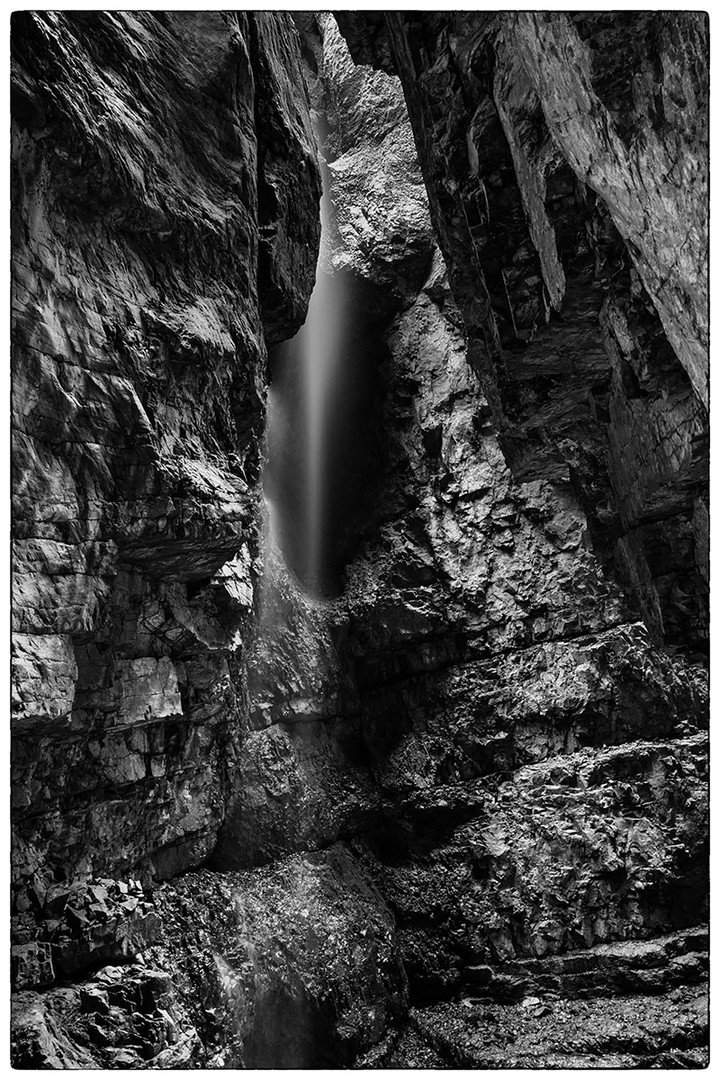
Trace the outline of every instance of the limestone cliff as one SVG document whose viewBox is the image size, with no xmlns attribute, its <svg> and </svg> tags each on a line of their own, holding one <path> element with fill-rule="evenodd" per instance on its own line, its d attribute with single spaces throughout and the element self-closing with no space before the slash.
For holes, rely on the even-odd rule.
<svg viewBox="0 0 720 1080">
<path fill-rule="evenodd" d="M 574 14 L 452 12 L 382 16 L 345 13 L 338 16 L 358 59 L 396 71 L 402 80 L 440 244 L 468 333 L 471 361 L 482 378 L 504 453 L 516 479 L 567 479 L 586 509 L 595 546 L 634 595 L 656 640 L 690 651 L 707 651 L 707 27 L 705 15 L 689 13 Z"/>
<path fill-rule="evenodd" d="M 365 544 L 348 565 L 342 596 L 332 602 L 308 603 L 276 567 L 276 626 L 258 635 L 261 671 L 253 732 L 241 757 L 241 777 L 216 857 L 229 866 L 247 866 L 354 836 L 351 847 L 394 914 L 412 1001 L 456 1000 L 459 994 L 510 1005 L 540 988 L 557 1000 L 617 992 L 620 983 L 639 996 L 626 1009 L 645 1016 L 648 992 L 670 991 L 684 981 L 703 982 L 703 956 L 673 964 L 688 939 L 671 935 L 705 918 L 707 797 L 703 730 L 708 719 L 704 668 L 653 645 L 636 598 L 607 564 L 585 501 L 565 473 L 515 480 L 504 459 L 487 399 L 468 363 L 473 344 L 431 238 L 406 125 L 396 116 L 397 84 L 386 74 L 351 67 L 331 19 L 303 27 L 305 53 L 313 55 L 318 81 L 312 97 L 321 119 L 334 211 L 325 263 L 361 309 L 366 364 L 377 358 L 373 461 L 359 534 Z M 411 1031 L 366 1064 L 482 1064 L 496 1050 L 492 1041 L 458 1055 L 456 1036 L 441 1042 L 443 1016 L 413 1014 Z M 665 1060 L 636 1031 L 635 1053 L 601 1025 L 595 1043 L 578 1043 L 576 1060 L 611 1065 Z M 690 1044 L 703 1041 L 702 992 L 686 991 L 696 1015 Z M 552 1039 L 524 1052 L 524 1064 L 553 1063 Z M 672 1046 L 682 1022 L 674 1014 L 656 1038 L 655 1048 Z M 646 979 L 642 940 L 653 938 L 659 970 Z M 619 940 L 631 946 L 607 962 L 603 950 Z M 378 97 L 388 102 L 386 127 L 377 117 Z M 293 655 L 304 658 L 289 676 Z"/>
<path fill-rule="evenodd" d="M 350 13 L 334 18 L 310 13 L 23 13 L 14 24 L 14 176 L 16 495 L 14 1039 L 16 1064 L 35 1067 L 659 1067 L 704 1063 L 707 946 L 706 415 L 704 403 L 704 24 L 696 16 L 454 13 Z M 333 588 L 309 596 L 292 545 L 304 485 L 291 438 L 262 446 L 268 378 L 282 423 L 292 406 L 293 335 L 305 317 L 318 258 L 342 313 L 346 394 L 329 451 L 339 462 L 328 529 Z M 332 212 L 319 253 L 319 174 L 314 126 Z M 281 510 L 270 520 L 258 490 L 261 459 Z"/>
<path fill-rule="evenodd" d="M 13 149 L 14 683 L 13 792 L 17 986 L 42 985 L 87 966 L 125 956 L 152 933 L 140 884 L 198 865 L 214 847 L 245 702 L 242 639 L 253 598 L 253 561 L 257 553 L 259 450 L 264 430 L 266 343 L 293 334 L 304 317 L 314 279 L 319 233 L 320 181 L 296 32 L 287 14 L 99 13 L 18 13 L 13 20 Z M 26 1061 L 73 1064 L 40 1039 Z M 70 886 L 104 877 L 112 880 L 91 894 Z M 87 1051 L 86 1062 L 114 1063 Z"/>
<path fill-rule="evenodd" d="M 264 422 L 266 340 L 291 335 L 303 318 L 314 277 L 318 237 L 319 176 L 292 24 L 285 15 L 19 14 L 14 20 L 14 329 L 15 725 L 16 874 L 24 880 L 49 866 L 66 876 L 152 870 L 162 877 L 198 863 L 210 852 L 223 810 L 224 780 L 243 694 L 238 647 L 252 600 L 251 564 L 256 548 L 258 455 Z"/>
</svg>

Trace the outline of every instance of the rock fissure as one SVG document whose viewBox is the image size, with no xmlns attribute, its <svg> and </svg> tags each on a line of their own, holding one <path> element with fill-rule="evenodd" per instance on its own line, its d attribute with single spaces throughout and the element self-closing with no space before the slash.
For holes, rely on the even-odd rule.
<svg viewBox="0 0 720 1080">
<path fill-rule="evenodd" d="M 708 762 L 707 17 L 686 12 L 309 12 L 15 12 L 12 23 L 13 485 L 13 1065 L 26 1068 L 702 1068 L 707 1062 Z"/>
</svg>

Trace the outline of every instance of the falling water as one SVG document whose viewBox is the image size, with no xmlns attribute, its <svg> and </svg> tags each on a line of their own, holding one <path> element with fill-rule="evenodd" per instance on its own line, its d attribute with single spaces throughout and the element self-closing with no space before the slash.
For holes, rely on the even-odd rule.
<svg viewBox="0 0 720 1080">
<path fill-rule="evenodd" d="M 320 258 L 306 321 L 294 338 L 275 347 L 270 358 L 271 381 L 267 424 L 267 457 L 262 479 L 268 511 L 264 536 L 266 552 L 275 549 L 306 595 L 317 600 L 338 596 L 343 570 L 357 540 L 367 481 L 375 460 L 375 422 L 379 364 L 382 348 L 375 324 L 367 318 L 367 304 L 358 303 L 358 285 L 349 270 L 337 268 L 332 246 L 337 238 L 330 195 L 329 168 L 323 169 L 322 226 Z"/>
<path fill-rule="evenodd" d="M 321 592 L 325 576 L 325 543 L 327 512 L 329 447 L 328 432 L 336 379 L 337 364 L 341 342 L 341 310 L 331 280 L 319 267 L 315 285 L 310 301 L 306 323 L 298 336 L 303 381 L 306 435 L 305 450 L 305 473 L 307 485 L 305 514 L 306 580 L 312 591 Z M 327 182 L 324 175 L 321 214 L 322 237 L 326 241 L 328 235 L 330 204 Z"/>
<path fill-rule="evenodd" d="M 331 206 L 325 169 L 321 207 L 322 241 L 316 280 L 305 323 L 295 337 L 277 348 L 272 361 L 273 374 L 268 406 L 267 446 L 268 456 L 264 473 L 264 486 L 267 508 L 266 549 L 278 548 L 308 594 L 318 597 L 326 593 L 332 574 L 333 557 L 330 522 L 334 511 L 330 489 L 336 466 L 350 440 L 349 432 L 341 432 L 338 446 L 338 417 L 343 415 L 343 396 L 348 392 L 339 371 L 343 367 L 344 301 L 342 281 L 321 268 L 326 265 Z"/>
<path fill-rule="evenodd" d="M 357 306 L 349 273 L 325 273 L 334 263 L 330 245 L 334 236 L 328 179 L 325 175 L 321 206 L 322 240 L 316 280 L 305 323 L 294 338 L 275 347 L 271 354 L 263 482 L 264 502 L 260 550 L 262 569 L 256 592 L 256 621 L 248 655 L 248 694 L 252 724 L 260 728 L 277 716 L 310 718 L 338 714 L 342 676 L 335 631 L 345 563 L 352 557 L 368 465 L 375 458 L 368 451 L 377 391 L 377 341 L 368 335 L 368 319 Z"/>
<path fill-rule="evenodd" d="M 325 174 L 321 207 L 322 234 L 320 260 L 305 324 L 293 339 L 276 347 L 270 359 L 271 383 L 268 397 L 261 548 L 262 570 L 256 598 L 256 622 L 247 653 L 249 724 L 253 731 L 265 730 L 279 717 L 286 730 L 294 730 L 292 746 L 276 753 L 299 754 L 292 784 L 304 784 L 306 749 L 298 749 L 306 732 L 311 741 L 315 725 L 295 722 L 330 719 L 344 713 L 345 672 L 336 630 L 345 616 L 339 596 L 344 562 L 350 552 L 369 461 L 368 444 L 377 389 L 378 346 L 368 329 L 368 318 L 358 311 L 347 273 L 328 274 L 331 206 Z M 215 957 L 226 1009 L 242 1017 L 248 1000 L 253 1000 L 253 1025 L 242 1041 L 249 1060 L 269 1069 L 314 1060 L 325 1037 L 325 1021 L 308 997 L 267 981 L 262 953 L 257 963 L 253 924 L 238 911 L 241 947 L 231 959 Z M 306 794 L 287 804 L 269 794 L 264 809 L 239 799 L 229 844 L 242 846 L 243 857 L 253 864 L 277 854 L 277 836 L 293 836 L 303 814 L 311 817 L 314 796 L 311 783 Z M 313 940 L 322 917 L 313 876 L 300 861 L 290 902 L 294 911 L 293 940 Z"/>
</svg>

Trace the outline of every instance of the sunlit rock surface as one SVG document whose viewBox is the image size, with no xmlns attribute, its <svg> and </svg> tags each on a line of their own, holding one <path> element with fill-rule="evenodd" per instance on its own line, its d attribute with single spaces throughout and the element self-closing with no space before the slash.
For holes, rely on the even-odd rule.
<svg viewBox="0 0 720 1080">
<path fill-rule="evenodd" d="M 322 57 L 313 102 L 321 118 L 320 128 L 328 133 L 322 149 L 328 163 L 334 213 L 323 242 L 323 260 L 332 274 L 343 274 L 372 292 L 366 303 L 376 318 L 413 300 L 427 274 L 435 244 L 425 189 L 399 80 L 368 68 L 356 68 L 333 17 L 321 15 L 318 26 L 322 35 Z"/>
</svg>

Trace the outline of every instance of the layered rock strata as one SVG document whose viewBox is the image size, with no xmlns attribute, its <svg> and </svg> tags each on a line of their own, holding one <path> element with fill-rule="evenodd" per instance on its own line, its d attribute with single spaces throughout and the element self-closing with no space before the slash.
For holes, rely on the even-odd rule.
<svg viewBox="0 0 720 1080">
<path fill-rule="evenodd" d="M 226 820 L 223 857 L 241 864 L 270 859 L 279 840 L 286 850 L 321 848 L 338 836 L 356 835 L 352 848 L 394 914 L 412 1001 L 450 1000 L 449 1015 L 470 1019 L 468 998 L 516 1002 L 539 992 L 556 1019 L 576 1008 L 556 1003 L 629 992 L 640 995 L 618 1005 L 618 1018 L 652 1013 L 650 993 L 673 993 L 680 1004 L 657 1036 L 644 1038 L 640 1019 L 630 1036 L 537 1051 L 535 1063 L 642 1063 L 702 1059 L 704 990 L 682 988 L 705 983 L 703 959 L 682 961 L 654 981 L 625 979 L 621 941 L 642 952 L 642 943 L 701 922 L 706 912 L 705 672 L 653 643 L 656 628 L 620 575 L 611 572 L 588 505 L 564 470 L 513 478 L 491 408 L 467 361 L 474 348 L 439 255 L 428 252 L 419 289 L 398 258 L 399 284 L 388 286 L 388 239 L 380 221 L 376 249 L 366 239 L 379 191 L 395 183 L 393 231 L 406 237 L 408 253 L 424 244 L 420 207 L 407 183 L 416 173 L 409 157 L 401 180 L 393 150 L 405 138 L 394 117 L 385 137 L 374 107 L 381 86 L 392 104 L 396 90 L 384 74 L 350 68 L 332 23 L 323 21 L 323 51 L 313 26 L 304 25 L 305 52 L 317 67 L 316 109 L 323 115 L 336 220 L 325 266 L 352 284 L 356 304 L 366 304 L 364 322 L 378 325 L 377 430 L 361 550 L 348 567 L 343 597 L 330 604 L 292 598 L 292 582 L 275 577 L 286 607 L 268 637 L 274 657 L 316 653 L 318 669 L 301 664 L 291 687 L 282 662 L 266 671 L 263 712 L 234 813 Z M 439 1064 L 528 1063 L 530 1052 L 489 1037 L 475 1058 L 420 1034 L 416 1018 L 403 1036 L 365 1064 Z M 602 978 L 565 979 L 553 973 L 593 970 L 596 949 L 608 949 Z M 547 961 L 547 978 L 536 983 L 519 975 Z M 695 1020 L 683 1035 L 685 993 Z M 589 1026 L 599 1004 L 575 1010 Z M 583 340 L 576 327 L 565 341 L 580 350 Z M 595 360 L 609 366 L 608 349 L 601 341 Z M 312 683 L 319 669 L 324 673 L 325 693 Z M 332 119 L 339 100 L 348 123 Z"/>
<path fill-rule="evenodd" d="M 343 12 L 338 17 L 357 60 L 397 72 L 402 81 L 440 244 L 469 336 L 469 358 L 482 378 L 507 461 L 517 479 L 562 478 L 569 482 L 584 505 L 597 548 L 632 592 L 655 639 L 692 652 L 707 650 L 707 27 L 704 15 L 685 13 L 604 14 L 506 13 L 498 15 L 458 12 L 379 16 Z"/>
<path fill-rule="evenodd" d="M 698 652 L 704 631 L 697 572 L 707 527 L 702 482 L 704 415 L 688 387 L 704 326 L 690 279 L 699 254 L 694 236 L 678 274 L 655 283 L 631 240 L 637 167 L 609 135 L 601 168 L 622 172 L 629 225 L 562 150 L 564 94 L 590 101 L 587 140 L 597 139 L 597 107 L 585 85 L 554 91 L 550 37 L 572 32 L 597 53 L 593 93 L 635 93 L 640 128 L 648 81 L 623 82 L 611 49 L 621 23 L 608 16 L 359 15 L 342 21 L 355 54 L 387 69 L 355 67 L 331 17 L 261 14 L 59 14 L 23 15 L 16 28 L 18 267 L 16 406 L 23 420 L 16 517 L 26 562 L 17 561 L 17 831 L 13 965 L 15 1063 L 32 1067 L 424 1067 L 699 1066 L 706 1060 L 706 680 Z M 371 402 L 362 494 L 333 535 L 346 567 L 341 596 L 310 599 L 284 561 L 281 536 L 259 529 L 258 470 L 267 349 L 292 336 L 305 314 L 317 257 L 319 184 L 307 104 L 322 135 L 334 213 L 320 263 L 354 307 L 348 358 L 367 358 Z M 654 71 L 674 101 L 678 82 L 703 88 L 685 43 L 693 20 L 654 24 L 638 18 L 665 60 Z M 55 380 L 23 389 L 36 354 Z M 487 219 L 467 209 L 482 177 Z M 676 114 L 690 146 L 701 145 L 699 128 Z M 697 193 L 685 193 L 679 209 L 696 223 Z M 30 337 L 51 311 L 52 340 Z M 691 322 L 670 326 L 679 302 Z M 92 539 L 94 563 L 74 554 Z M 693 331 L 682 356 L 674 338 Z"/>
<path fill-rule="evenodd" d="M 257 544 L 257 478 L 264 417 L 266 342 L 292 334 L 303 319 L 314 278 L 318 238 L 319 177 L 294 28 L 284 15 L 24 14 L 14 17 L 14 375 L 15 683 L 14 794 L 16 814 L 15 871 L 19 883 L 49 867 L 56 876 L 125 874 L 143 868 L 163 878 L 198 863 L 211 852 L 224 809 L 227 772 L 243 707 L 242 636 L 252 604 L 252 564 Z"/>
<path fill-rule="evenodd" d="M 304 317 L 314 279 L 319 237 L 320 180 L 296 32 L 286 14 L 21 13 L 13 21 L 13 349 L 14 481 L 13 976 L 18 993 L 14 1043 L 17 1064 L 35 1067 L 181 1066 L 207 1057 L 204 1044 L 178 1004 L 169 972 L 149 968 L 143 954 L 162 934 L 150 883 L 202 863 L 212 850 L 222 821 L 247 698 L 242 645 L 253 601 L 253 562 L 257 555 L 259 467 L 266 393 L 266 346 L 294 333 Z"/>
</svg>

